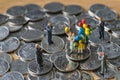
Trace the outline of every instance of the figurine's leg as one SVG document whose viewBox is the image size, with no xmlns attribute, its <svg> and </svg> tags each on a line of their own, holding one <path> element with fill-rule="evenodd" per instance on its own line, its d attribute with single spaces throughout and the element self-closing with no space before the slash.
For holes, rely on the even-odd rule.
<svg viewBox="0 0 120 80">
<path fill-rule="evenodd" d="M 102 38 L 101 29 L 99 32 L 99 39 L 101 39 Z"/>
<path fill-rule="evenodd" d="M 104 39 L 104 29 L 102 32 L 102 39 Z"/>
<path fill-rule="evenodd" d="M 52 37 L 52 33 L 49 34 L 50 38 L 49 37 L 50 40 L 50 44 L 53 44 Z"/>
</svg>

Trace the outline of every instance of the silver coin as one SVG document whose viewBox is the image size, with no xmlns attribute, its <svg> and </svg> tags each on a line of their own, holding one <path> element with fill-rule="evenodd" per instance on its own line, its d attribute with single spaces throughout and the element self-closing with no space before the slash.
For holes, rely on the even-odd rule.
<svg viewBox="0 0 120 80">
<path fill-rule="evenodd" d="M 63 14 L 67 15 L 65 14 L 70 15 L 77 15 L 81 13 L 82 11 L 83 13 L 83 8 L 81 6 L 77 5 L 68 5 L 67 7 L 66 5 L 63 11 Z"/>
<path fill-rule="evenodd" d="M 10 67 L 9 63 L 5 60 L 4 59 L 0 59 L 0 76 L 3 75 L 8 71 Z"/>
<path fill-rule="evenodd" d="M 53 65 L 49 60 L 45 59 L 43 59 L 43 67 L 41 68 L 39 68 L 39 66 L 36 61 L 36 60 L 31 61 L 28 66 L 28 70 L 29 74 L 31 74 L 33 76 L 38 76 L 43 75 L 50 72 L 52 69 Z"/>
<path fill-rule="evenodd" d="M 81 69 L 88 70 L 94 70 L 98 69 L 101 65 L 101 61 L 99 60 L 98 59 L 98 55 L 99 54 L 95 53 L 92 52 L 91 56 L 88 58 L 89 59 L 81 63 L 80 64 Z"/>
<path fill-rule="evenodd" d="M 67 18 L 68 17 L 70 22 L 70 26 L 71 26 L 75 25 L 78 21 L 77 17 L 73 15 L 74 16 L 69 16 L 68 14 Z"/>
<path fill-rule="evenodd" d="M 15 18 L 11 18 L 8 20 L 8 24 L 13 25 L 23 25 L 28 21 L 26 20 L 25 19 L 23 16 L 20 16 Z"/>
<path fill-rule="evenodd" d="M 44 37 L 41 43 L 42 48 L 47 52 L 49 53 L 53 53 L 57 52 L 62 51 L 64 47 L 64 43 L 63 39 L 57 36 L 52 36 L 52 38 L 53 44 L 49 45 L 47 43 L 46 37 L 45 39 Z"/>
<path fill-rule="evenodd" d="M 62 73 L 57 71 L 55 74 L 55 78 L 51 79 L 54 80 L 80 80 L 81 79 L 81 75 L 80 71 L 76 70 L 75 71 L 67 73 Z"/>
<path fill-rule="evenodd" d="M 57 57 L 54 62 L 55 67 L 60 71 L 63 72 L 70 72 L 76 70 L 77 66 L 78 68 L 78 63 L 76 62 L 70 61 L 66 58 L 67 57 L 63 55 L 58 57 Z"/>
<path fill-rule="evenodd" d="M 62 55 L 66 55 L 67 54 L 63 51 L 61 51 L 51 54 L 50 59 L 51 62 L 54 62 L 56 58 Z"/>
<path fill-rule="evenodd" d="M 43 19 L 45 16 L 45 12 L 44 12 L 40 10 L 31 10 L 33 11 L 29 11 L 26 15 L 25 13 L 25 19 L 28 20 L 33 21 L 37 21 Z"/>
<path fill-rule="evenodd" d="M 83 50 L 83 53 L 79 53 L 76 51 L 71 53 L 70 48 L 66 54 L 67 58 L 73 61 L 81 61 L 86 59 L 90 57 L 91 53 L 92 52 L 88 49 L 87 48 L 84 52 Z"/>
<path fill-rule="evenodd" d="M 120 30 L 114 30 L 116 31 L 112 31 L 112 35 L 117 38 L 120 38 Z"/>
<path fill-rule="evenodd" d="M 112 21 L 117 19 L 118 15 L 115 11 L 108 9 L 101 9 L 103 10 L 99 10 L 94 14 L 98 16 L 98 17 L 102 17 L 104 21 Z"/>
<path fill-rule="evenodd" d="M 1 25 L 7 22 L 8 20 L 8 16 L 1 14 L 0 15 L 0 25 Z"/>
<path fill-rule="evenodd" d="M 109 44 L 104 44 L 99 47 L 98 47 L 97 51 L 100 52 L 104 51 L 106 53 L 107 57 L 107 59 L 114 59 L 120 56 L 120 46 L 119 46 L 116 44 L 112 42 Z"/>
<path fill-rule="evenodd" d="M 120 64 L 119 61 L 120 63 L 120 58 L 118 56 L 118 58 L 110 60 L 108 61 L 113 65 L 114 65 L 118 68 L 120 68 Z"/>
<path fill-rule="evenodd" d="M 14 7 L 10 7 L 6 12 L 10 17 L 14 17 L 23 16 L 26 12 L 26 8 L 22 6 L 12 6 Z"/>
<path fill-rule="evenodd" d="M 45 11 L 49 13 L 56 13 L 60 12 L 64 9 L 64 5 L 62 3 L 56 2 L 52 2 L 47 4 L 44 6 Z"/>
<path fill-rule="evenodd" d="M 0 59 L 4 59 L 5 60 L 10 64 L 11 64 L 13 60 L 12 56 L 6 53 L 0 53 Z"/>
<path fill-rule="evenodd" d="M 120 30 L 120 19 L 116 20 L 115 20 L 111 22 L 107 22 L 107 26 L 106 24 L 107 28 L 109 28 L 111 30 Z"/>
<path fill-rule="evenodd" d="M 49 73 L 39 76 L 33 77 L 35 76 L 31 76 L 30 74 L 26 77 L 30 80 L 51 80 L 51 79 L 53 75 L 53 71 L 50 71 Z"/>
<path fill-rule="evenodd" d="M 105 79 L 110 79 L 114 77 L 115 75 L 114 71 L 110 68 L 108 66 L 107 71 L 108 72 L 104 71 L 104 76 L 100 74 L 100 69 L 99 69 L 93 72 L 97 75 L 97 76 L 102 77 Z"/>
<path fill-rule="evenodd" d="M 83 12 L 80 14 L 76 16 L 78 20 L 79 21 L 85 18 L 92 18 L 89 14 L 89 13 L 85 11 L 86 12 Z"/>
<path fill-rule="evenodd" d="M 53 27 L 52 34 L 61 35 L 59 34 L 64 34 L 65 32 L 64 31 L 64 27 L 65 29 L 66 25 L 70 25 L 69 18 L 66 17 L 66 16 L 60 15 L 58 15 L 50 18 L 50 22 L 51 22 L 54 28 Z"/>
<path fill-rule="evenodd" d="M 111 42 L 112 42 L 119 45 L 120 47 L 120 38 L 117 38 L 113 36 L 111 38 Z"/>
<path fill-rule="evenodd" d="M 1 79 L 2 80 L 24 80 L 24 78 L 22 74 L 18 72 L 14 71 L 12 72 L 10 72 L 4 75 Z"/>
<path fill-rule="evenodd" d="M 95 30 L 93 30 L 89 38 L 90 41 L 93 46 L 97 46 L 101 44 L 106 43 L 109 41 L 110 41 L 110 36 L 108 32 L 104 31 L 104 40 L 100 39 L 99 38 L 99 31 L 97 27 Z"/>
<path fill-rule="evenodd" d="M 88 72 L 84 71 L 82 71 L 82 76 L 80 80 L 94 80 L 94 79 Z"/>
<path fill-rule="evenodd" d="M 27 42 L 35 41 L 39 41 L 42 40 L 43 36 L 44 36 L 44 32 L 39 30 L 28 30 L 21 35 L 21 39 Z"/>
<path fill-rule="evenodd" d="M 27 25 L 29 30 L 36 30 L 37 29 L 43 31 L 45 28 L 48 22 L 47 18 L 45 18 L 41 20 L 36 22 L 29 22 L 28 25 Z"/>
<path fill-rule="evenodd" d="M 15 37 L 11 37 L 7 38 L 5 41 L 1 41 L 0 44 L 0 52 L 11 52 L 15 50 L 19 47 L 20 43 L 19 39 Z"/>
<path fill-rule="evenodd" d="M 102 4 L 94 4 L 90 6 L 89 9 L 92 13 L 96 13 L 98 10 L 107 9 L 105 8 L 109 9 L 108 8 L 106 5 Z"/>
<path fill-rule="evenodd" d="M 11 25 L 8 23 L 4 24 L 4 26 L 6 26 L 9 30 L 11 32 L 15 32 L 19 30 L 24 26 L 22 25 Z"/>
<path fill-rule="evenodd" d="M 16 60 L 12 62 L 10 70 L 12 71 L 16 71 L 22 73 L 23 74 L 27 74 L 28 72 L 27 67 L 29 63 L 30 62 L 24 62 L 18 59 L 19 60 Z"/>
<path fill-rule="evenodd" d="M 27 10 L 27 12 L 29 12 L 33 10 L 40 10 L 41 8 L 39 5 L 35 4 L 28 4 L 24 6 Z"/>
<path fill-rule="evenodd" d="M 35 57 L 36 52 L 35 43 L 24 43 L 23 46 L 22 44 L 18 50 L 18 56 L 20 56 L 20 59 L 24 60 L 22 61 L 33 60 Z"/>
<path fill-rule="evenodd" d="M 5 26 L 1 26 L 0 29 L 0 40 L 2 40 L 6 38 L 9 34 L 9 29 Z"/>
<path fill-rule="evenodd" d="M 63 15 L 62 12 L 58 12 L 60 13 L 46 13 L 46 15 L 49 19 L 49 17 L 53 17 L 59 15 Z"/>
</svg>

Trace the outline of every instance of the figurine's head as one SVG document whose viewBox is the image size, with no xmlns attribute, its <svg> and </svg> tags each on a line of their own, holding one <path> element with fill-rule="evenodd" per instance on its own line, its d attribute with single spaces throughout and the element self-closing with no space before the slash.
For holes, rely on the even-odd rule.
<svg viewBox="0 0 120 80">
<path fill-rule="evenodd" d="M 51 26 L 51 22 L 48 22 L 48 26 Z"/>
<path fill-rule="evenodd" d="M 104 19 L 101 17 L 100 16 L 99 21 L 102 21 Z"/>
<path fill-rule="evenodd" d="M 40 45 L 39 44 L 35 44 L 36 49 L 37 48 L 40 48 Z"/>
</svg>

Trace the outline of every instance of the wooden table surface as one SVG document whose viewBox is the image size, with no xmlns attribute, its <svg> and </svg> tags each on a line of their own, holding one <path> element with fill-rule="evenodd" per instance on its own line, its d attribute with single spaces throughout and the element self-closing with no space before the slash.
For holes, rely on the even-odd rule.
<svg viewBox="0 0 120 80">
<path fill-rule="evenodd" d="M 120 0 L 0 0 L 0 13 L 5 13 L 7 9 L 13 6 L 18 5 L 23 5 L 33 3 L 40 5 L 42 8 L 46 3 L 53 2 L 60 2 L 66 5 L 73 4 L 80 5 L 81 6 L 86 10 L 88 10 L 90 5 L 97 3 L 105 4 L 106 5 L 112 9 L 116 10 L 119 15 L 120 13 L 120 6 L 119 8 L 120 4 Z M 11 55 L 13 56 L 14 60 L 18 58 L 16 55 L 12 54 Z M 92 73 L 91 73 L 93 77 L 94 75 L 95 80 L 98 80 L 98 77 L 96 76 Z M 115 79 L 110 79 L 113 80 Z"/>
</svg>

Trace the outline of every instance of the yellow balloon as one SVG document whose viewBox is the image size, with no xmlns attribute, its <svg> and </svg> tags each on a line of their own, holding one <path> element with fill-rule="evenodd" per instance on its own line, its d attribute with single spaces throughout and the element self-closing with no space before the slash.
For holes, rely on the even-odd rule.
<svg viewBox="0 0 120 80">
<path fill-rule="evenodd" d="M 69 27 L 65 27 L 65 33 L 68 33 L 69 31 Z"/>
<path fill-rule="evenodd" d="M 88 37 L 90 35 L 90 31 L 85 31 L 85 33 Z"/>
<path fill-rule="evenodd" d="M 84 29 L 87 28 L 87 24 L 83 24 L 83 27 Z"/>
<path fill-rule="evenodd" d="M 85 28 L 85 31 L 90 31 L 90 29 L 89 28 Z"/>
</svg>

